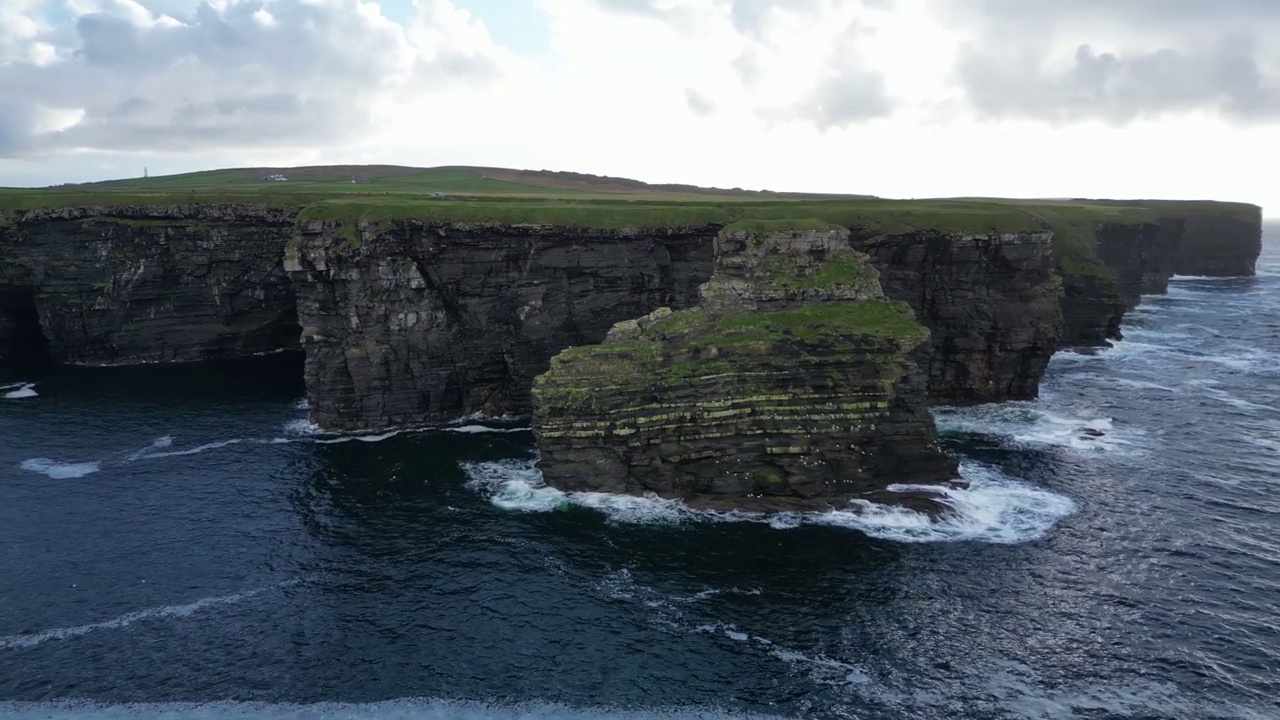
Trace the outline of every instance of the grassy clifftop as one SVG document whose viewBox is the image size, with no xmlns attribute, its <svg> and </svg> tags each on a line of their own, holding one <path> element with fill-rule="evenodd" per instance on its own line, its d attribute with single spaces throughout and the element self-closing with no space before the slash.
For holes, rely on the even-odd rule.
<svg viewBox="0 0 1280 720">
<path fill-rule="evenodd" d="M 824 195 L 650 184 L 628 179 L 569 173 L 469 167 L 330 166 L 295 168 L 244 168 L 36 189 L 0 189 L 0 215 L 27 210 L 66 207 L 138 207 L 197 204 L 254 204 L 297 210 L 301 218 L 347 222 L 414 219 L 423 221 L 550 225 L 617 229 L 689 226 L 728 226 L 745 230 L 768 230 L 787 224 L 819 229 L 831 224 L 885 234 L 912 231 L 994 233 L 1054 231 L 1062 269 L 1088 271 L 1093 254 L 1094 230 L 1100 223 L 1137 224 L 1165 217 L 1228 216 L 1248 220 L 1259 216 L 1256 206 L 1232 203 L 1143 200 L 1016 200 L 984 198 L 895 200 L 853 195 Z M 284 181 L 266 180 L 273 175 L 284 176 Z"/>
</svg>

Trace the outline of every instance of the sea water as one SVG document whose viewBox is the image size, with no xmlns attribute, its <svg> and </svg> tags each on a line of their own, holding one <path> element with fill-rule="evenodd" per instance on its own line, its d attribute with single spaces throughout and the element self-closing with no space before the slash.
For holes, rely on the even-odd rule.
<svg viewBox="0 0 1280 720">
<path fill-rule="evenodd" d="M 1126 319 L 1125 340 L 1095 355 L 1060 354 L 1052 361 L 1039 401 L 935 411 L 943 437 L 971 485 L 940 497 L 954 511 L 940 521 L 899 509 L 773 515 L 697 512 L 675 502 L 557 491 L 542 484 L 527 421 L 468 418 L 435 430 L 328 436 L 307 422 L 296 357 L 216 366 L 61 371 L 0 377 L 0 717 L 125 718 L 1277 718 L 1280 693 L 1280 235 L 1271 227 L 1257 278 L 1175 278 L 1166 296 L 1149 297 Z"/>
</svg>

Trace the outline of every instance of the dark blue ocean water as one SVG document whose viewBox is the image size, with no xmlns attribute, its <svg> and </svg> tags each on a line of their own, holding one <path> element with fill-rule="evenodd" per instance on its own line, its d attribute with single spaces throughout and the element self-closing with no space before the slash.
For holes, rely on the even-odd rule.
<svg viewBox="0 0 1280 720">
<path fill-rule="evenodd" d="M 0 519 L 0 717 L 43 718 L 671 718 L 761 716 L 850 718 L 1280 718 L 1280 228 L 1273 227 L 1258 278 L 1174 280 L 1170 295 L 1148 298 L 1128 321 L 1125 342 L 1095 356 L 1057 356 L 1038 402 L 938 412 L 940 425 L 974 486 L 951 497 L 957 517 L 940 525 L 903 511 L 774 518 L 699 515 L 670 504 L 595 496 L 564 497 L 538 483 L 531 435 L 519 425 L 465 420 L 439 431 L 353 438 L 318 436 L 306 423 L 296 358 L 203 367 L 81 370 L 0 378 Z"/>
</svg>

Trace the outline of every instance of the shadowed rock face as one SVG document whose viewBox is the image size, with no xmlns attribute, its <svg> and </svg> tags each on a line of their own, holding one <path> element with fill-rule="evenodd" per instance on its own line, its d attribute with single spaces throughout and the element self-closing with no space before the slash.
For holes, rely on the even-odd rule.
<svg viewBox="0 0 1280 720">
<path fill-rule="evenodd" d="M 294 294 L 280 262 L 281 249 L 294 230 L 291 214 L 259 208 L 204 205 L 181 208 L 100 209 L 88 208 L 28 212 L 0 232 L 0 313 L 11 327 L 19 316 L 36 318 L 52 359 L 59 363 L 95 365 L 190 361 L 241 356 L 299 348 Z M 6 334 L 0 320 L 0 343 Z"/>
<path fill-rule="evenodd" d="M 308 328 L 306 379 L 315 422 L 329 429 L 351 430 L 431 423 L 474 412 L 526 414 L 531 410 L 530 385 L 560 349 L 600 341 L 613 323 L 663 307 L 684 308 L 697 302 L 697 287 L 711 276 L 715 226 L 622 231 L 550 227 L 391 222 L 354 226 L 296 221 L 296 211 L 251 205 L 194 205 L 38 210 L 0 214 L 0 357 L 45 348 L 54 362 L 81 364 L 180 362 L 250 355 L 297 348 L 302 324 Z M 1118 336 L 1122 317 L 1144 292 L 1161 292 L 1170 274 L 1250 274 L 1260 246 L 1260 209 L 1221 203 L 1151 203 L 1157 222 L 1092 228 L 1089 262 L 1055 272 L 1050 233 L 988 235 L 852 228 L 851 246 L 867 254 L 889 298 L 906 302 L 931 333 L 928 349 L 917 356 L 932 402 L 956 404 L 1034 397 L 1049 357 L 1057 346 L 1098 345 Z"/>
<path fill-rule="evenodd" d="M 711 251 L 707 228 L 680 228 L 640 232 L 518 226 L 450 225 L 398 222 L 361 230 L 329 223 L 304 223 L 299 240 L 291 245 L 284 261 L 297 288 L 313 420 L 326 428 L 348 430 L 443 422 L 468 414 L 529 414 L 529 387 L 554 354 L 567 347 L 599 342 L 613 323 L 665 306 L 684 307 L 696 300 L 696 288 L 709 275 Z"/>
<path fill-rule="evenodd" d="M 1153 203 L 1155 212 L 1164 216 L 1153 222 L 1125 224 L 1101 223 L 1092 228 L 1092 237 L 1095 259 L 1091 262 L 1057 267 L 1065 285 L 1062 301 L 1064 328 L 1060 342 L 1061 347 L 1101 346 L 1122 338 L 1121 324 L 1126 313 L 1138 305 L 1143 294 L 1164 294 L 1173 275 L 1220 276 L 1252 276 L 1261 250 L 1261 208 L 1230 203 L 1193 203 L 1182 209 L 1177 202 Z"/>
<path fill-rule="evenodd" d="M 943 404 L 967 404 L 1036 398 L 1039 382 L 1062 334 L 1061 285 L 1054 271 L 1051 233 L 1033 233 L 1004 235 L 917 233 L 881 235 L 854 230 L 853 247 L 869 254 L 871 263 L 879 270 L 886 296 L 908 303 L 931 333 L 930 350 L 921 357 L 931 401 Z"/>
<path fill-rule="evenodd" d="M 1256 261 L 1261 251 L 1262 209 L 1251 205 L 1246 212 L 1234 214 L 1208 213 L 1195 215 L 1185 220 L 1185 231 L 1176 257 L 1175 274 L 1191 276 L 1253 276 L 1256 271 Z"/>
<path fill-rule="evenodd" d="M 925 382 L 916 360 L 928 357 L 928 331 L 916 322 L 908 305 L 883 298 L 878 275 L 865 256 L 849 248 L 847 230 L 732 230 L 732 226 L 716 239 L 716 272 L 702 288 L 699 307 L 677 312 L 666 309 L 614 326 L 602 345 L 566 349 L 534 384 L 535 424 L 546 482 L 563 489 L 638 494 L 649 492 L 699 505 L 756 509 L 843 507 L 854 498 L 885 498 L 884 490 L 893 483 L 940 483 L 956 478 L 956 462 L 939 449 L 933 421 L 925 406 Z"/>
</svg>

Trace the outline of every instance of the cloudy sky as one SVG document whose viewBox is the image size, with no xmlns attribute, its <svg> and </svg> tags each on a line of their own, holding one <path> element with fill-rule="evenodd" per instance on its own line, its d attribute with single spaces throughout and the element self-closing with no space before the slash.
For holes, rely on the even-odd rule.
<svg viewBox="0 0 1280 720">
<path fill-rule="evenodd" d="M 328 163 L 467 164 L 568 170 L 721 186 L 878 194 L 893 197 L 976 195 L 1033 196 L 1195 197 L 1250 200 L 1280 211 L 1280 0 L 0 0 L 0 185 L 35 185 L 215 167 Z"/>
</svg>

